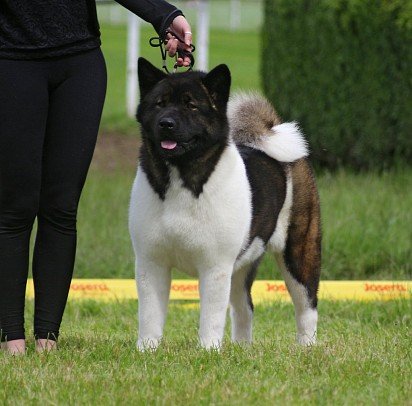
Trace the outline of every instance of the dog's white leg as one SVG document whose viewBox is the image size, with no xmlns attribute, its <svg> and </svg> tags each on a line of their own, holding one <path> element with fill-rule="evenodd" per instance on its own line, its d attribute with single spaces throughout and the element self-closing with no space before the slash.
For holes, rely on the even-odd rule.
<svg viewBox="0 0 412 406">
<path fill-rule="evenodd" d="M 277 254 L 276 257 L 278 263 L 280 267 L 288 290 L 291 296 L 295 309 L 295 315 L 297 327 L 297 333 L 296 340 L 299 344 L 307 346 L 316 343 L 316 337 L 318 316 L 317 307 L 313 304 L 313 300 L 309 296 L 307 288 L 296 280 L 287 269 L 287 268 L 281 254 Z"/>
<path fill-rule="evenodd" d="M 220 349 L 223 338 L 227 311 L 229 303 L 230 290 L 233 267 L 220 267 L 218 268 L 208 269 L 199 271 L 200 296 L 200 320 L 199 337 L 202 346 L 207 349 Z"/>
<path fill-rule="evenodd" d="M 242 342 L 251 343 L 252 339 L 253 304 L 250 292 L 254 277 L 255 265 L 250 266 L 246 266 L 234 272 L 232 279 L 230 299 L 231 331 L 232 341 L 242 343 Z"/>
<path fill-rule="evenodd" d="M 167 307 L 169 298 L 171 279 L 171 274 L 170 270 L 166 268 L 149 261 L 138 260 L 136 266 L 136 279 L 138 291 L 139 319 L 139 331 L 137 345 L 139 350 L 156 349 L 160 343 L 163 334 L 163 330 L 167 312 Z"/>
</svg>

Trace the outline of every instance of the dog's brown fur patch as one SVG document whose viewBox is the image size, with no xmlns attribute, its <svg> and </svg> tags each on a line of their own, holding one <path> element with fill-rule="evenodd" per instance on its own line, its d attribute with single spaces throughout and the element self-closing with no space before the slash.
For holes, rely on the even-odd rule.
<svg viewBox="0 0 412 406">
<path fill-rule="evenodd" d="M 321 254 L 321 227 L 319 198 L 313 173 L 309 163 L 306 159 L 302 159 L 290 165 L 293 182 L 293 201 L 289 229 L 288 238 L 284 255 L 285 262 L 288 269 L 295 278 L 307 288 L 311 298 L 315 301 L 320 274 Z"/>
</svg>

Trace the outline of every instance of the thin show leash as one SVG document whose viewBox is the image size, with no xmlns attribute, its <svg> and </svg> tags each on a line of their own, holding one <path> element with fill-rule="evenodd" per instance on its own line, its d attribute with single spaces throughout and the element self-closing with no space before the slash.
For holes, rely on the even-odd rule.
<svg viewBox="0 0 412 406">
<path fill-rule="evenodd" d="M 150 37 L 149 42 L 150 46 L 155 47 L 159 47 L 161 53 L 162 61 L 162 67 L 168 74 L 177 72 L 178 65 L 177 64 L 177 58 L 178 56 L 183 58 L 187 56 L 190 60 L 190 64 L 188 70 L 189 71 L 193 69 L 195 62 L 195 60 L 192 53 L 195 51 L 195 46 L 190 43 L 191 51 L 179 50 L 178 51 L 175 57 L 176 61 L 173 67 L 173 71 L 171 73 L 166 65 L 167 52 L 164 47 L 164 44 L 167 43 L 167 40 L 163 40 L 160 36 L 157 37 Z M 174 32 L 167 30 L 164 35 L 170 34 L 180 42 L 184 44 L 185 42 L 177 35 Z"/>
</svg>

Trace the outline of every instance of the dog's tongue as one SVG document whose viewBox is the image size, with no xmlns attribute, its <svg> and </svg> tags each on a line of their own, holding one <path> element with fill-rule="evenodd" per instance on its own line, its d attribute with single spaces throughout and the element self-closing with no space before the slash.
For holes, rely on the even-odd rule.
<svg viewBox="0 0 412 406">
<path fill-rule="evenodd" d="M 164 140 L 166 141 L 161 141 L 161 147 L 164 149 L 172 150 L 173 149 L 177 146 L 177 142 L 170 140 Z"/>
</svg>

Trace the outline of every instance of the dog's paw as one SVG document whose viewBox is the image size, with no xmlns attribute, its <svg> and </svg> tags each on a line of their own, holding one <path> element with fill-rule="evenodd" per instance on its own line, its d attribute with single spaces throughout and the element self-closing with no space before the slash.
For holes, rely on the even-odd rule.
<svg viewBox="0 0 412 406">
<path fill-rule="evenodd" d="M 220 351 L 222 346 L 222 340 L 217 338 L 204 337 L 200 337 L 200 341 L 201 347 L 207 350 L 216 351 Z"/>
<path fill-rule="evenodd" d="M 137 349 L 142 352 L 154 352 L 159 347 L 161 340 L 161 338 L 139 338 L 137 341 Z"/>
<path fill-rule="evenodd" d="M 299 334 L 299 332 L 296 336 L 296 342 L 300 345 L 308 347 L 316 344 L 316 333 L 314 334 L 308 335 L 310 334 Z"/>
</svg>

